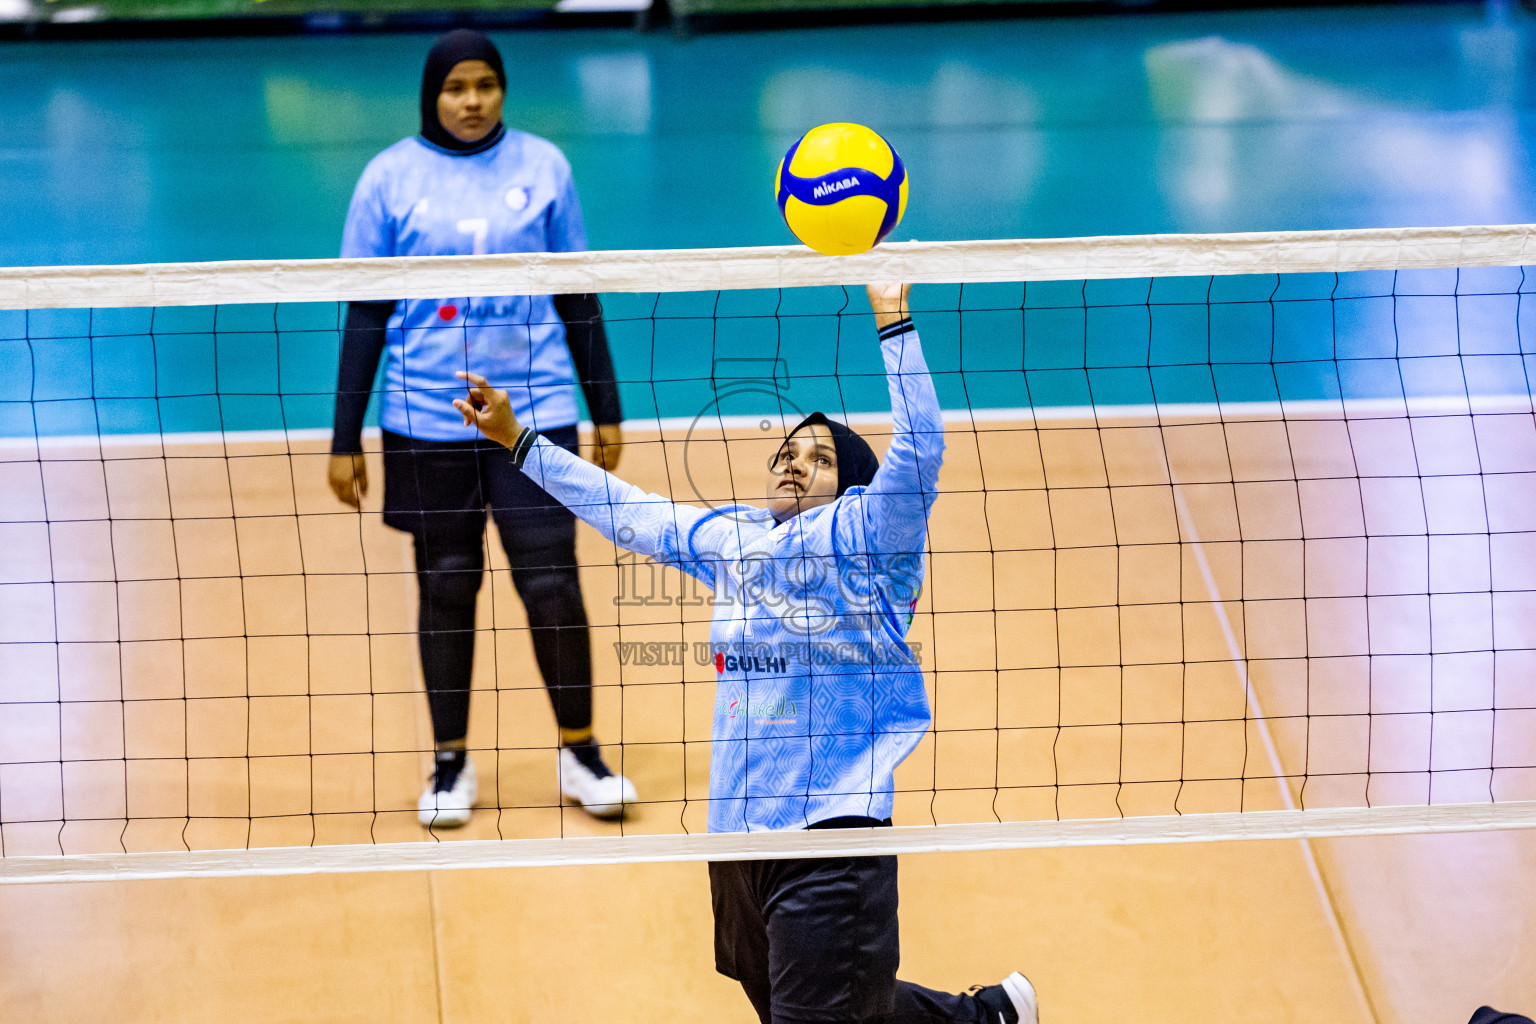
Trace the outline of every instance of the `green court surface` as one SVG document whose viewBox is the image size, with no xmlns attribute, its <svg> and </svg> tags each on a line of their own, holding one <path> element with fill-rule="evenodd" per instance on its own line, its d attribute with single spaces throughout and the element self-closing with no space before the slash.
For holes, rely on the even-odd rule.
<svg viewBox="0 0 1536 1024">
<path fill-rule="evenodd" d="M 935 239 L 1523 222 L 1533 220 L 1532 19 L 1513 4 L 1452 4 L 1018 19 L 726 32 L 688 38 L 603 29 L 496 33 L 509 69 L 508 123 L 557 141 L 573 163 L 594 249 L 790 243 L 771 197 L 773 168 L 791 140 L 816 123 L 847 119 L 875 126 L 899 149 L 913 179 L 910 210 L 893 237 Z M 417 80 L 430 34 L 18 43 L 0 45 L 0 264 L 21 265 L 334 256 L 350 190 L 370 156 L 415 129 Z M 974 408 L 1527 392 L 1520 271 L 1425 275 L 1236 279 L 927 289 L 922 326 L 946 406 Z M 0 434 L 13 435 L 327 426 L 339 311 L 336 307 L 209 309 L 0 315 Z M 859 309 L 861 296 L 807 295 L 606 296 L 627 411 L 632 417 L 691 416 L 709 403 L 710 357 L 776 354 L 787 362 L 794 405 L 877 411 L 886 402 L 872 347 L 839 308 Z"/>
</svg>

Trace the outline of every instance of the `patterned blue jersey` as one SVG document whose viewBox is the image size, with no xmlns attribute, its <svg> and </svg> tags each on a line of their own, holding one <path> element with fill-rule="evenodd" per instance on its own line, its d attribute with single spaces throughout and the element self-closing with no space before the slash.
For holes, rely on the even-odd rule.
<svg viewBox="0 0 1536 1024">
<path fill-rule="evenodd" d="M 579 251 L 586 249 L 585 229 L 568 162 L 555 144 L 522 132 L 511 131 L 485 153 L 454 155 L 416 137 L 404 139 L 373 158 L 361 176 L 350 205 L 343 236 L 342 257 L 360 257 Z M 388 324 L 381 422 L 386 429 L 423 440 L 470 440 L 477 435 L 450 404 L 464 390 L 454 371 L 472 369 L 508 391 L 519 421 L 544 431 L 577 423 L 573 368 L 562 325 L 549 296 L 456 297 L 400 301 Z"/>
<path fill-rule="evenodd" d="M 943 452 L 943 424 L 936 396 L 912 322 L 905 320 L 880 332 L 895 425 L 889 450 L 869 487 L 852 487 L 836 500 L 778 523 L 767 509 L 741 505 L 710 509 L 682 505 L 643 491 L 541 439 L 529 451 L 524 472 L 614 542 L 690 574 L 715 590 L 711 636 L 718 681 L 712 736 L 709 829 L 718 832 L 797 829 L 838 816 L 890 817 L 896 766 L 916 747 L 931 721 L 922 674 L 904 638 L 922 581 L 925 537 Z"/>
</svg>

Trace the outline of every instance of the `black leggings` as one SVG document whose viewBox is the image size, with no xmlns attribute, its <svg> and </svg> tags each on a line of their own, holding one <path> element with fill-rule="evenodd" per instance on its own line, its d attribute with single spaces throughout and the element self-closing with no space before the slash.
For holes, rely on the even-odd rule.
<svg viewBox="0 0 1536 1024">
<path fill-rule="evenodd" d="M 522 530 L 518 547 L 507 546 L 514 585 L 526 609 L 537 664 L 549 693 L 558 724 L 563 729 L 586 729 L 592 724 L 589 631 L 575 566 L 574 535 L 566 539 L 551 529 L 545 543 L 529 547 L 528 531 Z M 467 733 L 475 633 L 476 599 L 484 573 L 483 546 L 451 547 L 416 538 L 415 559 L 420 594 L 419 643 L 435 738 L 438 743 L 463 739 Z"/>
<path fill-rule="evenodd" d="M 574 517 L 512 465 L 506 448 L 488 443 L 446 443 L 421 441 L 385 432 L 385 522 L 413 533 L 420 599 L 419 644 L 435 739 L 439 743 L 461 740 L 467 735 L 477 599 L 484 572 L 484 531 L 487 504 L 510 562 L 514 585 L 526 609 L 535 656 L 561 729 L 589 729 L 592 720 L 590 639 L 576 565 Z M 552 440 L 574 450 L 577 431 L 573 427 L 547 432 Z"/>
</svg>

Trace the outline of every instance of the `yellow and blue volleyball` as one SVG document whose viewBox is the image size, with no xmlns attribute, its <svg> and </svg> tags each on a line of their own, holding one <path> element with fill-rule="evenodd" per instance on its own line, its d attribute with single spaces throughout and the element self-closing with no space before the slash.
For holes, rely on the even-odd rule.
<svg viewBox="0 0 1536 1024">
<path fill-rule="evenodd" d="M 813 128 L 792 145 L 778 167 L 776 192 L 779 209 L 792 233 L 809 247 L 827 255 L 845 255 L 866 252 L 884 239 L 902 218 L 908 197 L 908 181 L 904 165 L 893 147 L 877 133 L 864 126 L 848 123 L 832 123 Z"/>
</svg>

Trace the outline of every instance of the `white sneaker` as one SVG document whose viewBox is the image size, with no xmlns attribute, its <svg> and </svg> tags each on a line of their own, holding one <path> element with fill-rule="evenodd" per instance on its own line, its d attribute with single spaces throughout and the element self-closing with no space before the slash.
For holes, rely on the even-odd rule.
<svg viewBox="0 0 1536 1024">
<path fill-rule="evenodd" d="M 1001 981 L 1001 987 L 1012 1003 L 1018 1015 L 1019 1024 L 1038 1024 L 1038 1011 L 1035 990 L 1027 978 L 1021 972 L 1014 972 Z"/>
<path fill-rule="evenodd" d="M 638 798 L 633 783 L 623 776 L 612 773 L 603 764 L 603 773 L 596 772 L 580 762 L 569 748 L 562 747 L 559 752 L 558 770 L 560 791 L 564 797 L 580 804 L 587 813 L 599 818 L 617 818 L 623 816 L 626 805 L 636 803 Z"/>
<path fill-rule="evenodd" d="M 981 1018 L 984 1024 L 1038 1024 L 1038 1015 L 1035 991 L 1026 977 L 1018 972 L 1013 972 L 1000 983 L 988 986 L 973 986 L 970 991 L 983 1012 Z"/>
<path fill-rule="evenodd" d="M 418 816 L 422 825 L 427 827 L 450 828 L 461 827 L 469 822 L 473 805 L 477 797 L 477 782 L 473 762 L 466 756 L 463 767 L 450 787 L 440 790 L 437 785 L 437 772 L 435 771 L 418 803 Z"/>
</svg>

